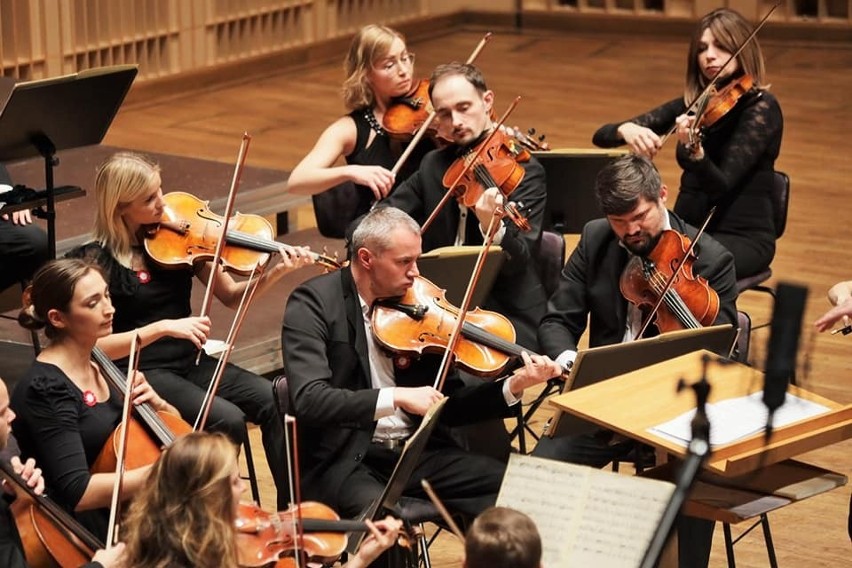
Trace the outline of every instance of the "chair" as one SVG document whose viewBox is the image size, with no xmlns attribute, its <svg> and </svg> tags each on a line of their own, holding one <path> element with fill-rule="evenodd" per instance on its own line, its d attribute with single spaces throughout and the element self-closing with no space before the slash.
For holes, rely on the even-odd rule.
<svg viewBox="0 0 852 568">
<path fill-rule="evenodd" d="M 554 293 L 558 285 L 560 275 L 565 263 L 565 244 L 564 235 L 546 230 L 542 232 L 540 246 L 538 253 L 538 265 L 540 277 L 546 293 L 548 297 Z"/>
<path fill-rule="evenodd" d="M 738 325 L 738 332 L 736 340 L 731 353 L 731 359 L 741 363 L 748 364 L 748 359 L 750 344 L 750 335 L 752 326 L 750 317 L 745 311 L 737 311 Z"/>
<path fill-rule="evenodd" d="M 243 477 L 245 479 L 249 482 L 252 498 L 260 506 L 260 499 L 259 488 L 254 464 L 250 440 L 250 437 L 246 431 L 246 436 L 244 444 L 243 451 L 246 462 L 247 472 L 247 476 Z"/>
<path fill-rule="evenodd" d="M 546 230 L 542 232 L 538 258 L 539 274 L 547 296 L 550 297 L 558 287 L 560 276 L 565 264 L 565 242 L 564 235 Z M 528 432 L 536 441 L 539 437 L 527 424 L 533 415 L 548 397 L 559 389 L 563 382 L 560 377 L 549 381 L 538 396 L 524 412 L 523 406 L 518 406 L 516 417 L 517 424 L 510 434 L 510 440 L 518 439 L 519 449 L 522 454 L 527 453 L 525 436 Z"/>
<path fill-rule="evenodd" d="M 22 305 L 21 295 L 27 286 L 27 283 L 22 281 L 19 288 L 14 286 L 10 286 L 4 290 L 0 291 L 0 317 L 11 320 L 17 320 L 17 311 L 21 309 Z M 35 357 L 40 353 L 40 342 L 38 332 L 31 329 L 30 334 Z M 15 310 L 14 315 L 7 315 L 7 312 Z"/>
<path fill-rule="evenodd" d="M 789 177 L 785 172 L 775 171 L 774 176 L 774 181 L 771 193 L 774 217 L 776 239 L 781 238 L 785 231 L 788 213 L 790 194 L 790 182 Z M 761 273 L 737 280 L 736 284 L 738 293 L 748 290 L 754 290 L 767 293 L 774 297 L 775 293 L 773 288 L 762 284 L 772 276 L 772 268 L 768 268 Z"/>
</svg>

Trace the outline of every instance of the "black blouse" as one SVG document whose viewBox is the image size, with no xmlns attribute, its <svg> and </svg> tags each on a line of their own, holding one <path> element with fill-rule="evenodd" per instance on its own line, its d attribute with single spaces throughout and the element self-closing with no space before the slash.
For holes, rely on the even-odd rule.
<svg viewBox="0 0 852 568">
<path fill-rule="evenodd" d="M 723 242 L 742 242 L 759 249 L 766 267 L 774 254 L 775 236 L 774 216 L 770 191 L 774 182 L 774 163 L 779 154 L 783 130 L 783 117 L 777 100 L 770 91 L 754 89 L 744 95 L 728 113 L 704 131 L 702 143 L 706 156 L 700 160 L 691 160 L 688 150 L 678 142 L 676 159 L 683 170 L 680 190 L 674 211 L 691 225 L 700 226 L 713 206 L 718 208 L 707 230 Z M 667 132 L 674 126 L 676 117 L 684 113 L 687 107 L 679 97 L 646 113 L 621 122 L 604 125 L 593 135 L 593 144 L 606 148 L 624 145 L 616 129 L 624 122 L 632 122 L 648 128 L 661 135 Z"/>
<path fill-rule="evenodd" d="M 13 424 L 13 430 L 24 458 L 34 458 L 43 472 L 50 497 L 73 514 L 91 479 L 90 468 L 119 422 L 122 409 L 122 397 L 110 388 L 110 399 L 88 406 L 84 401 L 84 393 L 55 365 L 36 360 L 23 379 L 17 384 L 9 404 L 17 416 Z M 96 534 L 101 534 L 105 523 L 101 526 L 93 520 L 96 516 L 77 515 L 79 521 Z"/>
<path fill-rule="evenodd" d="M 193 271 L 190 267 L 169 269 L 161 268 L 151 259 L 147 259 L 148 269 L 140 280 L 140 274 L 118 263 L 110 252 L 97 243 L 89 243 L 70 252 L 68 256 L 86 259 L 101 266 L 109 279 L 109 289 L 114 309 L 113 330 L 117 333 L 129 331 L 165 319 L 181 319 L 192 316 L 191 299 Z M 140 353 L 139 370 L 156 369 L 166 369 L 185 375 L 193 364 L 197 350 L 190 340 L 165 337 L 145 347 Z M 116 362 L 121 367 L 126 367 L 126 358 Z"/>
</svg>

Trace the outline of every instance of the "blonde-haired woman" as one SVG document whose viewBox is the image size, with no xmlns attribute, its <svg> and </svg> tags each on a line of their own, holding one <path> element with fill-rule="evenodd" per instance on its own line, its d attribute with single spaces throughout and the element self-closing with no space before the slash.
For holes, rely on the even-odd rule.
<svg viewBox="0 0 852 568">
<path fill-rule="evenodd" d="M 612 147 L 625 144 L 635 153 L 653 158 L 662 145 L 661 135 L 675 127 L 678 140 L 676 158 L 683 170 L 680 191 L 673 211 L 693 226 L 700 226 L 714 205 L 716 211 L 706 230 L 734 254 L 737 278 L 755 275 L 768 267 L 775 253 L 775 232 L 773 204 L 771 194 L 775 181 L 774 163 L 779 154 L 783 130 L 783 119 L 779 103 L 768 89 L 762 52 L 757 39 L 752 39 L 737 57 L 726 63 L 751 33 L 753 26 L 735 11 L 723 8 L 712 11 L 699 21 L 692 38 L 688 54 L 684 95 L 646 113 L 622 122 L 604 125 L 594 134 L 593 142 L 600 147 Z M 745 91 L 738 99 L 730 98 L 731 109 L 711 125 L 701 128 L 699 137 L 691 134 L 696 118 L 686 114 L 687 105 L 694 101 L 716 74 L 719 91 L 731 85 L 733 90 Z M 749 88 L 743 78 L 750 76 L 753 86 Z"/>
<path fill-rule="evenodd" d="M 368 25 L 359 30 L 351 42 L 344 64 L 343 101 L 349 113 L 339 118 L 326 128 L 310 151 L 292 171 L 288 180 L 288 190 L 300 194 L 315 195 L 342 184 L 347 184 L 314 201 L 321 230 L 323 230 L 322 215 L 333 216 L 336 229 L 331 229 L 329 236 L 343 236 L 340 232 L 351 220 L 369 210 L 371 203 L 388 195 L 392 188 L 416 170 L 422 156 L 435 145 L 427 139 L 420 143 L 397 177 L 390 173 L 404 147 L 403 143 L 391 138 L 382 126 L 384 115 L 396 98 L 406 95 L 417 85 L 413 77 L 414 54 L 409 51 L 402 34 L 386 26 Z M 346 165 L 336 165 L 340 158 L 345 158 Z M 342 213 L 341 206 L 349 209 Z"/>
<path fill-rule="evenodd" d="M 209 336 L 211 323 L 208 317 L 193 316 L 190 302 L 194 276 L 206 283 L 211 267 L 209 262 L 181 268 L 161 268 L 146 253 L 143 245 L 145 229 L 161 221 L 164 206 L 159 167 L 143 155 L 119 152 L 107 160 L 98 170 L 95 186 L 97 207 L 93 241 L 71 252 L 70 256 L 85 258 L 101 266 L 109 278 L 109 290 L 115 309 L 112 334 L 97 343 L 112 359 L 126 358 L 133 337 L 139 335 L 142 345 L 139 367 L 161 395 L 175 406 L 185 420 L 192 423 L 198 413 L 217 361 L 202 352 L 199 366 L 195 364 L 196 356 Z M 268 462 L 278 490 L 279 506 L 286 506 L 289 500 L 282 431 L 269 380 L 229 364 L 223 376 L 208 419 L 207 429 L 226 432 L 233 441 L 241 445 L 247 437 L 245 420 L 260 425 Z M 262 293 L 289 271 L 312 261 L 306 249 L 296 248 L 291 257 L 282 251 L 279 262 L 263 274 L 257 293 Z M 238 304 L 246 286 L 217 267 L 215 277 L 215 297 L 232 308 Z"/>
<path fill-rule="evenodd" d="M 244 483 L 239 475 L 236 447 L 224 435 L 199 432 L 180 438 L 164 451 L 151 470 L 149 481 L 134 500 L 122 529 L 126 545 L 126 565 L 136 568 L 237 568 L 239 553 L 235 527 L 240 497 L 244 490 Z M 373 524 L 371 534 L 347 566 L 353 568 L 366 566 L 382 551 L 389 547 L 396 539 L 400 526 L 398 522 L 388 519 Z"/>
</svg>

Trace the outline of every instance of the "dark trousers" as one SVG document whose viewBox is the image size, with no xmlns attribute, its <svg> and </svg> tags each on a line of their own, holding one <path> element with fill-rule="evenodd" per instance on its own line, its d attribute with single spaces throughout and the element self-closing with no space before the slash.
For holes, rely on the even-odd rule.
<svg viewBox="0 0 852 568">
<path fill-rule="evenodd" d="M 242 445 L 248 436 L 245 421 L 249 420 L 260 427 L 267 460 L 277 489 L 279 510 L 285 510 L 290 502 L 289 486 L 282 426 L 275 404 L 271 381 L 229 363 L 219 384 L 217 395 L 210 410 L 205 429 L 225 433 L 236 443 Z M 169 370 L 157 369 L 145 370 L 145 376 L 159 394 L 177 408 L 183 418 L 190 424 L 194 424 L 218 360 L 202 354 L 200 365 L 192 367 L 186 377 Z"/>
<path fill-rule="evenodd" d="M 427 447 L 423 452 L 420 459 L 403 491 L 403 496 L 429 500 L 421 486 L 421 479 L 427 479 L 450 511 L 474 517 L 487 508 L 495 504 L 505 470 L 505 464 L 493 458 L 468 452 L 457 447 L 438 443 Z M 342 517 L 353 517 L 359 515 L 381 495 L 399 458 L 401 450 L 390 450 L 372 443 L 361 463 L 340 487 L 337 496 L 337 506 Z"/>
<path fill-rule="evenodd" d="M 47 235 L 39 226 L 32 224 L 23 226 L 14 224 L 10 221 L 0 219 L 0 291 L 16 283 L 30 279 L 36 270 L 48 260 L 48 248 Z"/>
<path fill-rule="evenodd" d="M 403 497 L 428 500 L 420 481 L 425 478 L 451 513 L 460 513 L 471 519 L 487 508 L 495 504 L 505 471 L 505 464 L 497 459 L 473 453 L 447 443 L 433 442 L 423 452 L 420 459 L 403 491 Z M 343 518 L 357 517 L 380 497 L 401 454 L 401 450 L 390 450 L 371 443 L 361 464 L 342 484 L 337 495 L 338 510 Z M 397 568 L 415 566 L 409 555 L 397 547 L 393 547 L 377 559 L 372 565 L 377 568 Z M 418 521 L 406 517 L 406 510 L 404 506 L 400 512 L 405 521 Z"/>
</svg>

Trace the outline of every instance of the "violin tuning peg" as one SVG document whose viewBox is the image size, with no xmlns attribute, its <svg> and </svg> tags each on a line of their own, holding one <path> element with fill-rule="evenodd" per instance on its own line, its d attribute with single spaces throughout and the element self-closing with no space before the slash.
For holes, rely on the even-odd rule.
<svg viewBox="0 0 852 568">
<path fill-rule="evenodd" d="M 530 136 L 534 136 L 536 133 L 536 129 L 532 127 L 527 131 Z"/>
</svg>

